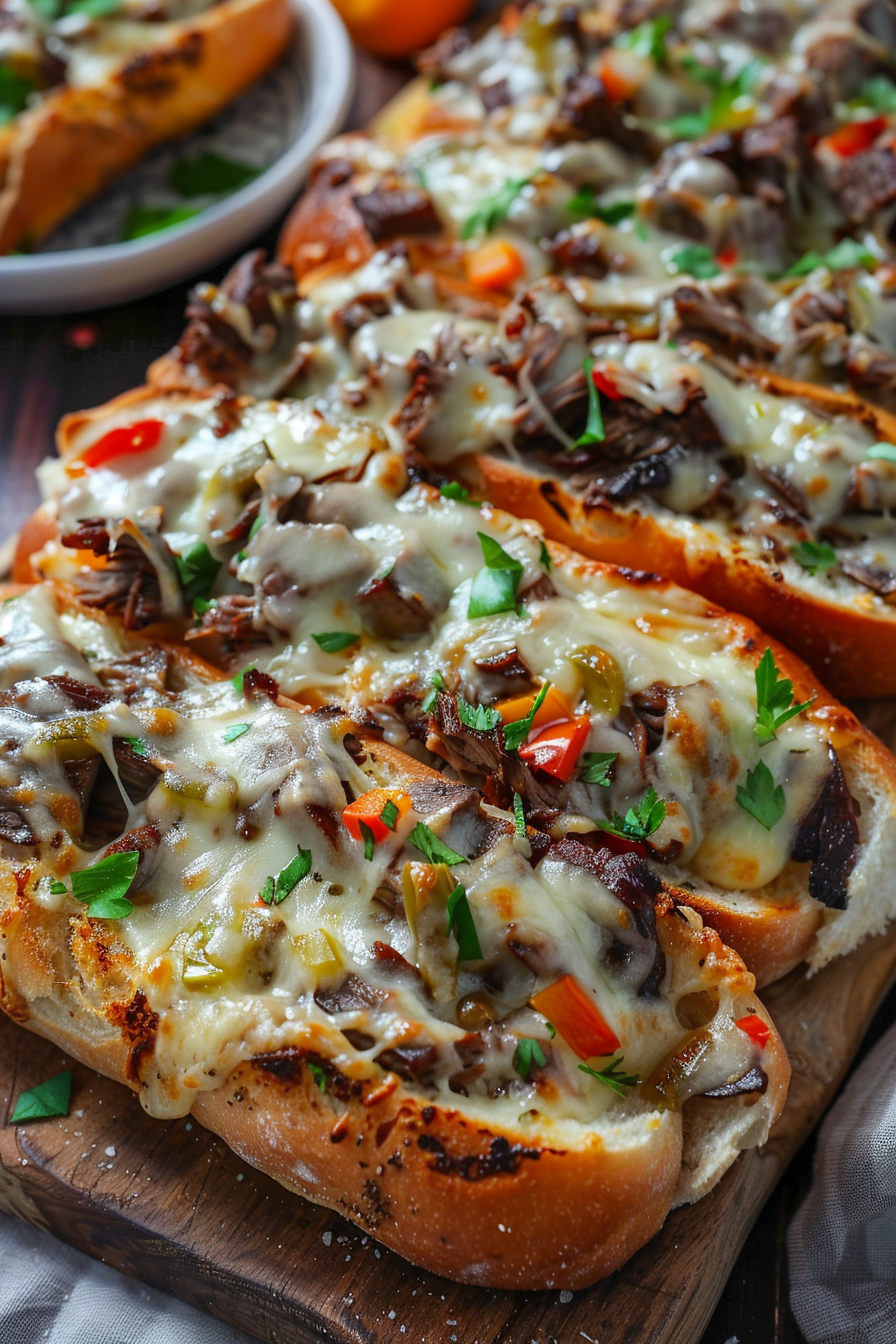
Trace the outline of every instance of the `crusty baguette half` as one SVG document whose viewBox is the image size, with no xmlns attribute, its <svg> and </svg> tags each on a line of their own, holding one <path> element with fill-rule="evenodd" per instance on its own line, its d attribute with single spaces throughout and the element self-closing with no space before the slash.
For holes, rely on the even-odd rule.
<svg viewBox="0 0 896 1344">
<path fill-rule="evenodd" d="M 882 876 L 895 860 L 896 767 L 890 755 L 821 688 L 806 666 L 752 624 L 657 576 L 609 566 L 544 541 L 537 525 L 438 491 L 374 428 L 289 404 L 221 401 L 215 396 L 143 389 L 62 422 L 61 461 L 44 470 L 49 503 L 24 531 L 15 576 L 49 578 L 132 627 L 190 641 L 231 673 L 252 665 L 273 676 L 283 692 L 315 705 L 341 703 L 358 723 L 432 756 L 506 810 L 516 795 L 541 831 L 601 834 L 608 823 L 619 841 L 633 841 L 745 959 L 761 984 L 775 979 L 806 958 L 814 969 L 886 926 L 896 909 Z M 502 707 L 516 696 L 524 709 L 547 682 L 553 687 L 552 714 L 572 753 L 551 771 L 535 750 L 539 726 L 508 751 Z M 786 718 L 763 746 L 757 732 L 759 664 L 771 661 L 798 715 Z M 515 566 L 515 606 L 470 614 L 473 588 L 491 544 L 493 562 Z M 179 574 L 192 550 L 209 576 L 193 625 Z M 760 821 L 747 805 L 751 780 L 784 791 Z M 97 461 L 149 425 L 159 437 L 149 451 Z M 664 804 L 644 835 L 627 811 L 648 805 L 651 789 Z M 589 751 L 613 762 L 603 782 L 582 778 Z"/>
<path fill-rule="evenodd" d="M 48 93 L 36 106 L 19 115 L 11 127 L 7 166 L 0 196 L 0 253 L 34 245 L 155 145 L 184 134 L 208 120 L 263 74 L 284 51 L 293 30 L 293 13 L 288 0 L 222 0 L 196 17 L 168 25 L 156 44 L 123 62 L 98 85 L 66 86 Z"/>
<path fill-rule="evenodd" d="M 136 1091 L 151 1114 L 193 1114 L 249 1161 L 300 1193 L 338 1210 L 415 1263 L 462 1281 L 509 1288 L 578 1288 L 615 1269 L 659 1228 L 672 1204 L 697 1198 L 715 1183 L 740 1150 L 763 1142 L 785 1099 L 790 1068 L 781 1042 L 740 959 L 631 853 L 602 862 L 587 846 L 561 839 L 537 862 L 509 820 L 483 807 L 480 796 L 382 743 L 360 744 L 351 723 L 334 712 L 305 712 L 247 678 L 242 693 L 169 650 L 160 681 L 159 649 L 41 585 L 7 602 L 0 613 L 0 710 L 8 737 L 0 868 L 0 1003 L 14 1019 Z M 396 817 L 368 849 L 340 817 L 348 799 L 394 798 Z M 100 908 L 99 873 L 130 858 L 137 862 L 116 897 L 126 908 Z M 553 1028 L 539 1007 L 541 990 L 572 983 L 574 1016 L 555 997 Z M 468 941 L 445 908 L 453 886 L 463 893 Z M 93 872 L 90 897 L 77 882 Z"/>
</svg>

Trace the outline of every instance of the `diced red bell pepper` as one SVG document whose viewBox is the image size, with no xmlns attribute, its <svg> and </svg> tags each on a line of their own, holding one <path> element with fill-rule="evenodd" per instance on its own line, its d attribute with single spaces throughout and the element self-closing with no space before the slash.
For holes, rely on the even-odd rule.
<svg viewBox="0 0 896 1344">
<path fill-rule="evenodd" d="M 646 856 L 646 847 L 642 842 L 604 831 L 599 831 L 595 833 L 589 833 L 591 839 L 596 837 L 601 848 L 605 848 L 617 855 L 632 853 L 642 856 Z"/>
<path fill-rule="evenodd" d="M 731 268 L 737 263 L 739 254 L 737 248 L 733 246 L 729 246 L 716 254 L 716 260 L 719 265 L 724 268 Z"/>
<path fill-rule="evenodd" d="M 384 839 L 394 828 L 386 825 L 382 818 L 382 812 L 390 801 L 398 808 L 399 819 L 409 811 L 412 804 L 410 797 L 400 791 L 375 788 L 358 797 L 344 809 L 342 816 L 344 824 L 354 839 L 360 841 L 364 839 L 361 829 L 361 822 L 368 827 L 376 844 Z"/>
<path fill-rule="evenodd" d="M 756 1014 L 749 1014 L 736 1020 L 734 1025 L 744 1031 L 760 1049 L 764 1048 L 770 1036 L 770 1028 L 764 1020 Z"/>
<path fill-rule="evenodd" d="M 568 974 L 530 998 L 530 1005 L 547 1019 L 579 1058 L 586 1062 L 589 1058 L 610 1055 L 618 1049 L 620 1042 L 589 994 L 573 975 Z"/>
<path fill-rule="evenodd" d="M 821 138 L 819 148 L 828 150 L 842 157 L 850 157 L 869 148 L 888 124 L 885 116 L 879 116 L 867 120 L 848 123 L 834 132 Z"/>
<path fill-rule="evenodd" d="M 613 382 L 596 366 L 592 370 L 592 380 L 597 390 L 606 396 L 611 400 L 617 401 L 623 399 L 623 394 L 618 390 Z"/>
<path fill-rule="evenodd" d="M 89 468 L 99 467 L 118 458 L 153 450 L 158 444 L 165 428 L 164 422 L 156 419 L 147 419 L 125 427 L 119 427 L 109 431 L 83 452 L 77 460 L 78 465 Z"/>
<path fill-rule="evenodd" d="M 551 724 L 520 748 L 518 754 L 534 768 L 542 770 L 563 782 L 569 782 L 577 761 L 591 728 L 591 717 L 586 714 L 567 721 Z"/>
</svg>

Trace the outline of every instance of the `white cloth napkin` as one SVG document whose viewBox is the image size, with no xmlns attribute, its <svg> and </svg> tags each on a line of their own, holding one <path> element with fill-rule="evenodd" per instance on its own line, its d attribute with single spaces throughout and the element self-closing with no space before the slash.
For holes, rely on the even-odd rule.
<svg viewBox="0 0 896 1344">
<path fill-rule="evenodd" d="M 791 1223 L 788 1234 L 792 1311 L 809 1344 L 893 1344 L 896 1339 L 896 1074 L 896 1030 L 891 1029 L 865 1059 L 825 1120 L 818 1138 L 812 1189 Z"/>
<path fill-rule="evenodd" d="M 49 1236 L 10 1217 L 0 1214 L 0 1340 L 4 1344 L 253 1344 L 244 1333 L 166 1295 L 126 1277 Z"/>
</svg>

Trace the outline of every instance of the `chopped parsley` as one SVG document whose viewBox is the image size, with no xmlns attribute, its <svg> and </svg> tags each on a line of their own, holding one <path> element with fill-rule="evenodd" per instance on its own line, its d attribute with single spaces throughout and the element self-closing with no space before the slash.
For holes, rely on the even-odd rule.
<svg viewBox="0 0 896 1344">
<path fill-rule="evenodd" d="M 333 654 L 342 651 L 358 643 L 361 638 L 360 633 L 332 631 L 334 632 L 323 632 L 319 634 L 311 634 L 314 640 L 324 652 Z"/>
<path fill-rule="evenodd" d="M 764 762 L 760 761 L 753 771 L 747 772 L 745 785 L 737 785 L 736 800 L 739 805 L 752 816 L 766 829 L 770 831 L 784 815 L 786 804 L 783 787 L 775 782 L 771 772 Z"/>
<path fill-rule="evenodd" d="M 665 819 L 666 811 L 666 802 L 658 797 L 652 785 L 641 801 L 634 807 L 629 808 L 624 818 L 614 812 L 610 821 L 597 821 L 598 828 L 606 832 L 628 840 L 643 842 L 659 828 Z"/>
<path fill-rule="evenodd" d="M 613 226 L 631 217 L 637 209 L 633 200 L 623 200 L 603 205 L 599 204 L 592 189 L 583 186 L 567 201 L 567 210 L 576 219 L 596 218 L 602 222 Z"/>
<path fill-rule="evenodd" d="M 837 554 L 835 548 L 828 543 L 816 543 L 806 539 L 793 547 L 791 553 L 796 562 L 811 575 L 828 570 L 837 563 Z"/>
<path fill-rule="evenodd" d="M 603 1069 L 596 1069 L 583 1063 L 578 1064 L 579 1070 L 599 1080 L 620 1096 L 624 1098 L 630 1088 L 638 1085 L 642 1081 L 638 1076 L 625 1074 L 619 1067 L 623 1062 L 623 1055 L 612 1059 Z"/>
<path fill-rule="evenodd" d="M 15 72 L 7 66 L 0 64 L 0 125 L 5 125 L 25 109 L 29 95 L 35 91 L 36 86 L 33 80 Z"/>
<path fill-rule="evenodd" d="M 693 245 L 678 250 L 669 257 L 669 265 L 674 266 L 676 271 L 688 274 L 698 279 L 709 279 L 721 274 L 722 269 L 717 262 L 712 249 L 705 245 Z"/>
<path fill-rule="evenodd" d="M 549 574 L 553 567 L 553 560 L 543 539 L 540 543 L 539 563 Z"/>
<path fill-rule="evenodd" d="M 514 1068 L 524 1081 L 528 1079 L 528 1075 L 533 1067 L 544 1067 L 548 1061 L 537 1039 L 524 1037 L 519 1039 L 512 1061 Z"/>
<path fill-rule="evenodd" d="M 892 463 L 896 463 L 896 447 L 892 444 L 884 442 L 878 442 L 871 446 L 868 450 L 866 455 L 868 459 L 887 461 Z"/>
<path fill-rule="evenodd" d="M 757 698 L 757 717 L 754 732 L 764 746 L 776 736 L 778 728 L 811 706 L 814 697 L 799 704 L 793 703 L 793 686 L 790 680 L 782 677 L 770 649 L 767 648 L 755 671 Z"/>
<path fill-rule="evenodd" d="M 442 674 L 438 671 L 432 674 L 431 683 L 431 689 L 424 698 L 421 704 L 422 713 L 429 714 L 437 702 L 439 692 L 445 690 L 445 684 Z"/>
<path fill-rule="evenodd" d="M 388 799 L 380 815 L 380 819 L 390 832 L 395 830 L 400 814 L 397 806 L 392 799 Z"/>
<path fill-rule="evenodd" d="M 586 424 L 584 431 L 570 447 L 570 451 L 580 447 L 603 441 L 605 437 L 605 431 L 599 393 L 593 378 L 594 359 L 588 356 L 584 362 L 584 368 L 588 393 L 588 412 Z"/>
<path fill-rule="evenodd" d="M 325 1070 L 320 1064 L 309 1060 L 307 1066 L 313 1080 L 318 1089 L 322 1092 L 326 1092 L 327 1088 L 327 1079 Z"/>
<path fill-rule="evenodd" d="M 550 688 L 550 682 L 545 682 L 539 690 L 528 713 L 520 720 L 505 724 L 503 728 L 504 743 L 508 750 L 517 751 L 526 741 L 531 731 L 535 716 L 543 703 Z"/>
<path fill-rule="evenodd" d="M 896 85 L 886 76 L 881 74 L 872 77 L 863 84 L 858 98 L 852 101 L 857 105 L 869 107 L 879 112 L 891 112 L 896 111 Z"/>
<path fill-rule="evenodd" d="M 251 671 L 255 671 L 256 664 L 251 664 L 239 672 L 231 679 L 231 683 L 236 691 L 241 694 L 244 692 L 244 682 L 245 676 Z"/>
<path fill-rule="evenodd" d="M 457 696 L 456 703 L 459 718 L 464 725 L 475 731 L 484 732 L 492 731 L 502 723 L 501 714 L 495 709 L 480 705 L 472 706 L 463 697 Z"/>
<path fill-rule="evenodd" d="M 410 843 L 424 854 L 430 863 L 439 863 L 452 866 L 469 861 L 465 857 L 454 850 L 443 841 L 424 823 L 417 823 L 408 837 Z"/>
<path fill-rule="evenodd" d="M 440 488 L 440 494 L 446 498 L 476 508 L 481 507 L 481 502 L 471 498 L 469 490 L 456 481 L 450 481 L 443 484 Z"/>
<path fill-rule="evenodd" d="M 516 610 L 516 592 L 523 574 L 523 564 L 507 553 L 498 542 L 486 534 L 479 532 L 478 536 L 485 564 L 473 578 L 467 613 L 469 619 L 498 614 L 502 612 Z"/>
<path fill-rule="evenodd" d="M 222 736 L 225 743 L 230 743 L 236 740 L 250 730 L 252 724 L 246 723 L 233 724 L 225 730 Z"/>
<path fill-rule="evenodd" d="M 613 44 L 616 48 L 630 51 L 636 55 L 654 60 L 658 64 L 662 64 L 666 56 L 665 36 L 671 26 L 671 18 L 666 14 L 659 17 L 645 21 L 628 31 L 621 33 L 614 38 Z"/>
<path fill-rule="evenodd" d="M 447 907 L 448 931 L 454 933 L 458 947 L 458 961 L 481 960 L 483 955 L 464 885 L 458 883 L 448 898 Z"/>
<path fill-rule="evenodd" d="M 13 1125 L 41 1119 L 47 1119 L 68 1116 L 70 1105 L 73 1075 L 71 1070 L 67 1070 L 19 1095 L 9 1121 Z"/>
<path fill-rule="evenodd" d="M 125 897 L 135 877 L 140 858 L 140 851 L 128 851 L 112 854 L 86 869 L 71 872 L 71 896 L 87 905 L 89 917 L 114 920 L 126 917 L 133 912 L 133 903 Z M 53 881 L 50 889 L 53 894 L 59 895 L 68 893 L 68 889 L 62 881 Z"/>
<path fill-rule="evenodd" d="M 609 787 L 611 780 L 611 771 L 619 753 L 586 752 L 583 757 L 583 766 L 578 777 L 584 782 Z"/>
<path fill-rule="evenodd" d="M 872 270 L 879 260 L 868 248 L 854 239 L 844 238 L 826 253 L 819 253 L 813 250 L 808 251 L 792 266 L 784 274 L 785 278 L 803 277 L 820 267 L 825 267 L 831 270 L 840 270 L 861 267 Z"/>
<path fill-rule="evenodd" d="M 217 576 L 221 568 L 221 562 L 214 557 L 205 543 L 198 541 L 183 554 L 174 556 L 174 562 L 185 600 L 191 605 L 199 601 L 208 601 Z"/>
<path fill-rule="evenodd" d="M 519 178 L 510 178 L 493 194 L 484 198 L 465 222 L 461 231 L 461 239 L 468 240 L 479 234 L 487 234 L 504 222 L 513 204 L 524 188 L 532 180 L 530 176 Z"/>
<path fill-rule="evenodd" d="M 200 213 L 199 208 L 182 205 L 170 207 L 158 207 L 138 204 L 131 207 L 122 225 L 121 241 L 132 241 L 159 231 L 173 227 L 189 220 Z"/>
<path fill-rule="evenodd" d="M 181 158 L 175 164 L 170 175 L 171 184 L 180 195 L 188 198 L 207 195 L 218 195 L 234 191 L 255 179 L 261 170 L 253 166 L 228 159 L 211 150 L 207 150 L 193 158 Z"/>
<path fill-rule="evenodd" d="M 279 905 L 288 897 L 296 885 L 312 870 L 312 851 L 298 847 L 297 854 L 280 872 L 276 878 L 269 876 L 258 894 L 263 903 L 269 905 Z"/>
<path fill-rule="evenodd" d="M 731 115 L 734 103 L 739 99 L 753 93 L 766 64 L 760 57 L 746 63 L 732 80 L 727 80 L 718 68 L 705 65 L 692 56 L 685 56 L 680 63 L 694 81 L 713 90 L 711 101 L 699 110 L 682 114 L 658 126 L 677 139 L 695 139 L 726 125 Z"/>
<path fill-rule="evenodd" d="M 361 819 L 358 823 L 363 845 L 364 857 L 366 861 L 373 861 L 375 850 L 375 836 L 370 826 Z"/>
<path fill-rule="evenodd" d="M 513 807 L 515 830 L 516 835 L 526 838 L 527 832 L 522 796 L 518 793 L 514 791 L 513 798 Z"/>
<path fill-rule="evenodd" d="M 143 758 L 147 757 L 147 750 L 145 742 L 140 737 L 123 737 L 121 740 L 126 743 L 135 754 Z"/>
</svg>

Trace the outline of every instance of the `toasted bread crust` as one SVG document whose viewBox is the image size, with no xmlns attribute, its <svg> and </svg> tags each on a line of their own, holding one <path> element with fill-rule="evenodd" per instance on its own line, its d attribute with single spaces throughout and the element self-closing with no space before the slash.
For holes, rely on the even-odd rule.
<svg viewBox="0 0 896 1344">
<path fill-rule="evenodd" d="M 126 62 L 100 87 L 64 87 L 16 119 L 0 203 L 0 253 L 35 243 L 155 145 L 189 131 L 204 122 L 260 77 L 287 47 L 294 21 L 288 0 L 225 0 L 194 19 L 173 26 L 169 38 Z"/>
</svg>

